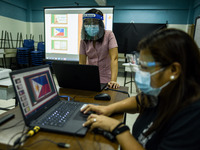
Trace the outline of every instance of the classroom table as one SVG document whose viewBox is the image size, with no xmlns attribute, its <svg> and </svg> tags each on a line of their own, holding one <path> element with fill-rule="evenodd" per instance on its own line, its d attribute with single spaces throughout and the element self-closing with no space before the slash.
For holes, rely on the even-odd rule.
<svg viewBox="0 0 200 150">
<path fill-rule="evenodd" d="M 100 134 L 94 134 L 94 132 L 90 131 L 88 131 L 86 135 L 84 137 L 80 137 L 66 134 L 55 133 L 53 132 L 39 131 L 38 133 L 33 136 L 28 138 L 22 147 L 23 150 L 23 148 L 30 149 L 44 150 L 46 149 L 51 150 L 62 149 L 64 148 L 57 147 L 57 145 L 46 140 L 51 140 L 57 143 L 66 143 L 70 144 L 70 146 L 69 150 L 77 150 L 81 149 L 86 150 L 93 150 L 91 149 L 100 150 L 117 150 L 119 146 L 117 142 L 112 142 Z M 91 103 L 103 105 L 107 105 L 115 102 L 120 101 L 128 97 L 127 90 L 128 92 L 128 87 L 121 87 L 116 90 L 120 90 L 118 91 L 108 90 L 104 90 L 101 92 L 89 91 L 72 89 L 60 88 L 59 89 L 59 93 L 60 95 L 64 95 L 71 96 L 76 101 Z M 19 106 L 18 106 L 13 109 L 5 113 L 0 115 L 0 117 L 1 117 L 7 114 L 11 113 L 15 114 L 15 118 L 7 122 L 0 126 L 0 150 L 2 149 L 6 149 L 19 137 L 20 137 L 22 131 L 27 129 L 27 128 L 24 124 L 23 118 L 20 110 Z M 94 100 L 94 96 L 100 93 L 106 93 L 110 95 L 112 100 L 108 101 L 98 100 Z M 118 114 L 115 114 L 110 117 L 112 117 L 121 121 L 125 121 L 125 115 L 122 113 Z M 21 133 L 16 135 L 12 140 L 12 137 L 17 133 Z M 9 127 L 14 125 L 14 127 L 6 129 L 5 128 Z M 120 92 L 120 91 L 124 91 L 125 92 Z"/>
</svg>

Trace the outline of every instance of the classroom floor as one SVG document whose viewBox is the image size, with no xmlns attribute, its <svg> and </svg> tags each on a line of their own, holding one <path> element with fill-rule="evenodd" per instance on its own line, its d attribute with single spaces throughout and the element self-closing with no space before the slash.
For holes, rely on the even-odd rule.
<svg viewBox="0 0 200 150">
<path fill-rule="evenodd" d="M 0 99 L 0 107 L 4 108 L 8 108 L 10 109 L 14 108 L 15 103 L 15 99 L 3 100 Z M 134 122 L 138 115 L 139 114 L 127 114 L 126 123 L 130 128 L 131 132 L 132 130 L 132 126 Z M 130 83 L 125 85 L 128 87 L 129 87 L 129 92 L 130 96 L 133 96 L 137 94 L 136 91 L 135 86 L 133 83 L 132 88 L 132 94 L 130 91 L 131 87 L 130 89 L 131 84 Z M 117 80 L 120 85 L 123 86 L 124 84 L 124 77 L 119 76 Z M 4 113 L 6 111 L 0 110 L 0 114 Z M 128 76 L 127 81 L 130 81 L 130 79 Z M 57 85 L 57 82 L 56 83 Z"/>
</svg>

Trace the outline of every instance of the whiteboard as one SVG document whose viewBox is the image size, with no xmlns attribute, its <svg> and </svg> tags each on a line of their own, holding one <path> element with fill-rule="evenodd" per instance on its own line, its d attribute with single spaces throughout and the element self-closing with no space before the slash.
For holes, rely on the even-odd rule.
<svg viewBox="0 0 200 150">
<path fill-rule="evenodd" d="M 200 16 L 196 18 L 195 23 L 194 35 L 194 39 L 198 46 L 199 49 L 200 47 Z"/>
</svg>

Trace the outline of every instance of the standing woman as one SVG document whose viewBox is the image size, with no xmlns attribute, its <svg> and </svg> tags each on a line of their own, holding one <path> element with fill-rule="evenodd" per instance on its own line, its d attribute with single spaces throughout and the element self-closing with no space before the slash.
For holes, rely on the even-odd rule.
<svg viewBox="0 0 200 150">
<path fill-rule="evenodd" d="M 114 35 L 112 31 L 105 30 L 104 27 L 103 18 L 103 14 L 100 10 L 94 9 L 92 9 L 83 14 L 83 25 L 81 33 L 81 37 L 82 39 L 80 43 L 79 64 L 83 64 L 96 65 L 99 67 L 100 77 L 100 82 L 103 83 L 108 83 L 108 86 L 112 88 L 118 88 L 119 84 L 117 83 L 118 67 L 118 47 L 117 42 Z"/>
</svg>

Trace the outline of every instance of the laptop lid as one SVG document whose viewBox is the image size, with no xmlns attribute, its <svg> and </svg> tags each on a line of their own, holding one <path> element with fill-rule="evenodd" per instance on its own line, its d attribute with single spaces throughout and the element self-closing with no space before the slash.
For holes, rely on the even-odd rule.
<svg viewBox="0 0 200 150">
<path fill-rule="evenodd" d="M 56 76 L 59 86 L 65 88 L 69 88 L 85 90 L 96 91 L 102 91 L 107 85 L 108 84 L 103 84 L 103 87 L 102 84 L 100 82 L 99 70 L 98 66 L 93 65 L 89 65 L 71 64 L 67 63 L 69 62 L 60 61 L 56 61 L 52 63 L 53 70 Z"/>
<path fill-rule="evenodd" d="M 30 122 L 35 119 L 42 114 L 52 106 L 58 102 L 59 100 L 59 96 L 57 92 L 55 84 L 51 75 L 50 69 L 49 65 L 43 65 L 41 66 L 28 68 L 14 71 L 10 73 L 10 77 L 12 81 L 16 96 L 17 99 L 20 104 L 21 111 L 23 115 L 25 123 L 29 126 Z"/>
<path fill-rule="evenodd" d="M 83 127 L 82 125 L 86 120 L 88 116 L 80 112 L 80 109 L 85 103 L 78 102 L 60 101 L 58 93 L 56 89 L 56 86 L 52 77 L 49 65 L 43 65 L 38 67 L 33 67 L 20 70 L 11 72 L 10 75 L 15 91 L 16 97 L 19 101 L 22 114 L 23 114 L 24 120 L 27 126 L 34 126 L 39 125 L 43 129 L 50 131 L 57 132 L 72 134 L 75 134 L 80 136 L 84 136 L 87 132 L 88 128 Z M 42 119 L 47 119 L 49 115 L 52 116 L 57 112 L 64 117 L 61 117 L 61 119 L 56 121 L 50 120 L 50 123 L 58 124 L 62 121 L 64 123 L 60 126 L 53 126 L 52 124 L 45 124 L 45 121 Z M 68 108 L 60 112 L 59 111 L 63 105 L 67 106 L 74 105 L 73 110 L 74 110 L 72 113 L 69 107 L 64 108 Z M 67 119 L 68 112 L 70 114 Z M 62 119 L 65 117 L 65 121 Z"/>
</svg>

